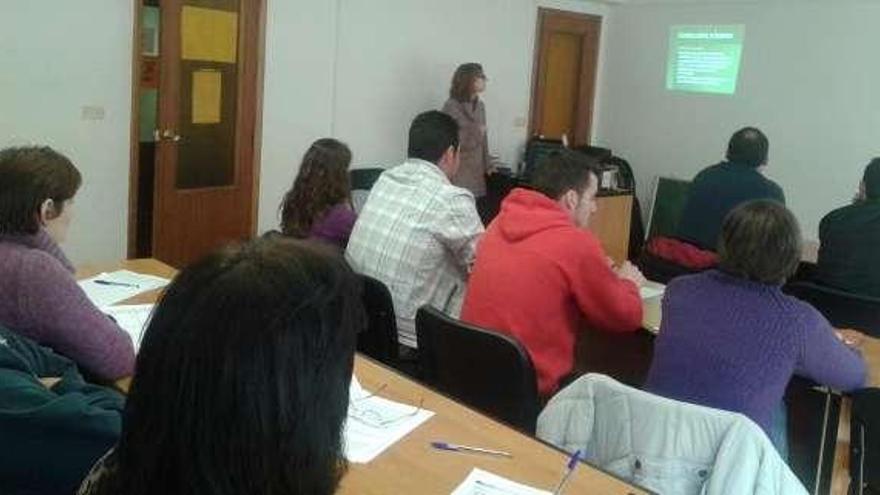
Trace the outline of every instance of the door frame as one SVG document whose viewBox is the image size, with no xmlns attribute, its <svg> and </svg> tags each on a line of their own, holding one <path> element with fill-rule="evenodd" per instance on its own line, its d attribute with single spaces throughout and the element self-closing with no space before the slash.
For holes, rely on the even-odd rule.
<svg viewBox="0 0 880 495">
<path fill-rule="evenodd" d="M 602 55 L 601 51 L 602 31 L 604 15 L 577 12 L 545 7 L 538 7 L 536 19 L 535 36 L 533 51 L 533 63 L 531 79 L 531 89 L 528 123 L 528 140 L 536 135 L 536 124 L 540 116 L 538 105 L 538 96 L 545 83 L 541 78 L 541 57 L 544 41 L 542 36 L 545 19 L 548 15 L 567 17 L 573 20 L 590 20 L 598 22 L 597 43 L 595 69 L 591 83 L 591 92 L 585 92 L 582 87 L 577 98 L 578 111 L 585 106 L 588 102 L 592 103 L 591 110 L 588 120 L 583 126 L 583 142 L 580 141 L 577 127 L 575 130 L 570 142 L 572 146 L 582 144 L 589 145 L 592 139 L 596 99 Z M 580 77 L 582 83 L 586 68 L 582 66 Z"/>
<path fill-rule="evenodd" d="M 140 150 L 139 135 L 141 56 L 141 42 L 142 0 L 132 0 L 133 9 L 131 75 L 131 110 L 130 133 L 128 222 L 126 258 L 135 258 L 137 247 L 137 219 L 139 192 L 139 175 L 140 171 L 139 154 Z M 241 101 L 239 107 L 246 113 L 245 118 L 253 118 L 254 125 L 251 139 L 253 179 L 250 195 L 251 207 L 251 235 L 255 236 L 257 232 L 261 167 L 262 122 L 267 13 L 268 7 L 268 0 L 253 2 L 260 10 L 256 20 L 258 26 L 254 88 L 254 105 Z M 154 201 L 153 223 L 159 220 L 159 216 L 155 214 L 159 203 Z M 153 194 L 155 199 L 157 187 L 158 174 L 154 174 Z M 151 231 L 155 231 L 155 225 L 151 225 Z"/>
</svg>

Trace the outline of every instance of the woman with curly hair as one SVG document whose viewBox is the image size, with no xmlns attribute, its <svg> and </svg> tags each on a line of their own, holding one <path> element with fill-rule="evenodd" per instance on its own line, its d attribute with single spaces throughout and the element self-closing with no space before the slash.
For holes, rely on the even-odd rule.
<svg viewBox="0 0 880 495">
<path fill-rule="evenodd" d="M 298 174 L 290 190 L 285 194 L 281 207 L 281 230 L 283 235 L 296 238 L 308 238 L 320 240 L 344 249 L 347 243 L 357 216 L 351 207 L 350 192 L 349 167 L 352 157 L 351 151 L 346 144 L 331 138 L 323 138 L 314 142 L 304 155 Z"/>
</svg>

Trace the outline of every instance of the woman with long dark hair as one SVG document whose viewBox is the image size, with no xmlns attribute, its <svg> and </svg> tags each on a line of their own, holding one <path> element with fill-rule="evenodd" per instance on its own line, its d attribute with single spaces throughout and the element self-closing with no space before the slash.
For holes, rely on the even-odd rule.
<svg viewBox="0 0 880 495">
<path fill-rule="evenodd" d="M 364 321 L 357 279 L 335 250 L 313 243 L 276 238 L 259 240 L 212 254 L 181 272 L 163 296 L 144 335 L 123 420 L 123 431 L 118 446 L 99 463 L 80 489 L 80 494 L 116 494 L 139 495 L 180 494 L 198 495 L 333 494 L 346 467 L 342 447 L 342 427 L 347 411 L 356 333 Z"/>
<path fill-rule="evenodd" d="M 351 207 L 349 169 L 352 158 L 351 152 L 346 144 L 331 138 L 323 138 L 314 142 L 304 155 L 299 171 L 290 190 L 285 194 L 281 207 L 281 231 L 286 236 L 297 238 L 311 238 L 332 244 L 345 249 L 357 215 Z"/>
<path fill-rule="evenodd" d="M 459 125 L 460 143 L 460 167 L 452 180 L 453 184 L 470 190 L 476 198 L 478 210 L 485 223 L 486 207 L 485 201 L 486 193 L 486 175 L 494 172 L 494 158 L 489 154 L 486 112 L 485 106 L 479 95 L 485 91 L 487 79 L 481 65 L 477 63 L 465 63 L 458 67 L 453 76 L 449 93 L 449 98 L 445 103 L 442 110 L 454 118 Z"/>
</svg>

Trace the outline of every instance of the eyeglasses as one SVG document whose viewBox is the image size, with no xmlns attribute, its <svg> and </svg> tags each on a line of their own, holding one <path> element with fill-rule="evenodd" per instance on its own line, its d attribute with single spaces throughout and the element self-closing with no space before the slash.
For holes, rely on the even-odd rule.
<svg viewBox="0 0 880 495">
<path fill-rule="evenodd" d="M 423 410 L 424 398 L 421 398 L 417 407 L 410 412 L 394 415 L 389 415 L 387 411 L 382 411 L 363 402 L 376 396 L 387 388 L 387 382 L 368 395 L 358 398 L 349 400 L 348 418 L 370 427 L 383 429 L 388 428 L 403 420 L 416 416 Z"/>
</svg>

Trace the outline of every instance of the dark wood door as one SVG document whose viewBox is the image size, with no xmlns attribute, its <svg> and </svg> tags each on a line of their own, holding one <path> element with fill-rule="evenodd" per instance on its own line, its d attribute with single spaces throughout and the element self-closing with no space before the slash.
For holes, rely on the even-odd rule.
<svg viewBox="0 0 880 495">
<path fill-rule="evenodd" d="M 546 9 L 539 9 L 537 38 L 530 126 L 530 135 L 559 140 L 565 134 L 572 145 L 589 144 L 592 120 L 601 27 L 601 17 Z"/>
<path fill-rule="evenodd" d="M 256 216 L 257 120 L 259 112 L 259 75 L 263 0 L 161 0 L 161 74 L 159 88 L 159 112 L 156 140 L 155 198 L 153 228 L 153 256 L 175 267 L 181 267 L 226 242 L 253 236 Z"/>
</svg>

